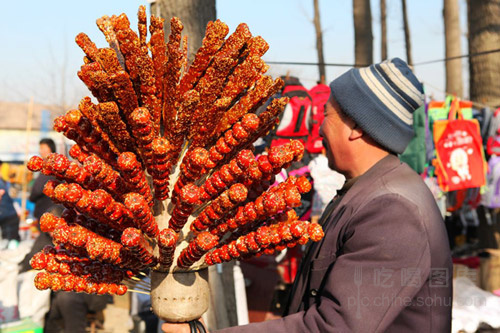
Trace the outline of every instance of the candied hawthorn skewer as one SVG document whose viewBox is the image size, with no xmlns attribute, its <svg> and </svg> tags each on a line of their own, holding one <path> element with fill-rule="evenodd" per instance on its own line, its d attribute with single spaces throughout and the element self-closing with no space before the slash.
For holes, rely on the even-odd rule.
<svg viewBox="0 0 500 333">
<path fill-rule="evenodd" d="M 82 213 L 87 215 L 118 230 L 123 230 L 132 225 L 132 215 L 128 209 L 121 203 L 114 200 L 111 195 L 102 189 L 98 189 L 94 191 L 86 190 L 76 183 L 64 183 L 58 184 L 51 192 L 52 182 L 45 185 L 50 189 L 43 192 L 56 202 L 61 203 L 70 208 L 75 208 Z"/>
<path fill-rule="evenodd" d="M 178 233 L 174 230 L 170 228 L 164 228 L 160 233 L 158 237 L 159 257 L 158 261 L 160 265 L 160 269 L 164 271 L 168 271 L 173 262 L 175 249 L 178 239 Z"/>
<path fill-rule="evenodd" d="M 169 39 L 167 43 L 167 61 L 165 67 L 165 75 L 163 83 L 163 103 L 162 107 L 163 111 L 162 118 L 163 116 L 164 136 L 171 140 L 174 133 L 173 128 L 175 125 L 175 120 L 177 115 L 178 85 L 181 71 L 181 67 L 184 62 L 183 53 L 180 49 L 181 41 L 181 33 L 183 29 L 183 26 L 179 18 L 173 17 L 170 22 L 170 32 Z"/>
<path fill-rule="evenodd" d="M 172 130 L 171 137 L 173 148 L 171 159 L 172 159 L 172 164 L 176 164 L 178 160 L 182 147 L 184 140 L 188 133 L 187 129 L 189 129 L 193 115 L 200 101 L 200 97 L 199 93 L 195 90 L 188 90 L 182 97 L 177 115 L 177 118 L 175 126 Z"/>
<path fill-rule="evenodd" d="M 248 169 L 255 161 L 255 157 L 251 150 L 246 149 L 239 152 L 237 156 L 228 164 L 223 165 L 220 169 L 214 172 L 205 182 L 201 187 L 201 203 L 213 199 L 225 190 L 225 189 L 238 182 L 239 179 L 243 178 L 242 175 L 245 175 Z M 231 162 L 234 168 L 231 168 Z"/>
<path fill-rule="evenodd" d="M 233 72 L 230 74 L 218 100 L 213 105 L 208 113 L 209 117 L 209 124 L 204 125 L 207 129 L 207 143 L 216 134 L 219 123 L 228 109 L 246 89 L 250 88 L 253 83 L 261 77 L 263 73 L 267 71 L 268 67 L 260 57 L 267 49 L 267 43 L 260 37 L 252 37 L 247 45 L 247 49 L 243 52 L 250 55 L 240 55 L 241 58 L 246 57 L 243 61 L 235 67 Z M 232 112 L 239 107 L 235 106 Z M 266 45 L 261 45 L 261 41 Z M 259 49 L 254 51 L 254 47 Z"/>
<path fill-rule="evenodd" d="M 129 151 L 136 153 L 136 148 L 134 144 L 134 141 L 131 136 L 127 129 L 127 126 L 120 116 L 119 111 L 118 105 L 114 102 L 108 102 L 106 103 L 99 103 L 97 107 L 98 111 L 100 115 L 100 120 L 103 126 L 101 126 L 107 130 L 110 137 L 115 142 L 116 146 L 120 152 Z"/>
<path fill-rule="evenodd" d="M 127 250 L 119 243 L 99 235 L 78 224 L 69 225 L 63 218 L 57 217 L 50 213 L 44 213 L 40 221 L 41 230 L 45 232 L 52 232 L 55 243 L 81 250 L 91 259 L 106 262 L 117 265 L 121 267 L 131 267 L 135 269 L 148 268 L 134 256 L 131 252 Z"/>
<path fill-rule="evenodd" d="M 70 156 L 78 161 L 83 164 L 86 157 L 90 156 L 90 153 L 84 150 L 80 145 L 76 144 L 75 144 L 70 148 L 69 153 Z"/>
<path fill-rule="evenodd" d="M 116 242 L 120 242 L 122 232 L 96 220 L 88 217 L 80 213 L 75 219 L 75 223 L 99 235 L 110 239 Z"/>
<path fill-rule="evenodd" d="M 111 264 L 91 260 L 65 248 L 56 248 L 48 246 L 41 251 L 35 254 L 29 263 L 33 269 L 40 270 L 44 269 L 50 273 L 58 273 L 66 277 L 77 276 L 93 279 L 100 282 L 113 283 L 118 283 L 129 276 L 128 272 Z"/>
<path fill-rule="evenodd" d="M 192 241 L 189 244 L 180 254 L 177 261 L 177 266 L 180 268 L 187 268 L 196 262 L 201 259 L 202 256 L 216 246 L 217 246 L 219 239 L 217 236 L 213 235 L 208 232 L 202 232 Z"/>
<path fill-rule="evenodd" d="M 293 247 L 302 239 L 311 240 L 315 242 L 321 240 L 324 236 L 323 230 L 319 224 L 296 220 L 282 222 L 269 226 L 260 226 L 257 230 L 241 236 L 234 240 L 217 248 L 210 252 L 205 257 L 205 263 L 211 265 L 229 261 L 233 259 L 247 258 L 253 255 L 269 254 L 274 252 L 274 249 Z"/>
<path fill-rule="evenodd" d="M 128 228 L 124 230 L 121 238 L 121 242 L 125 247 L 138 256 L 142 263 L 146 265 L 151 267 L 157 265 L 157 260 L 153 254 L 151 245 L 149 243 L 142 235 L 141 230 L 134 228 Z"/>
<path fill-rule="evenodd" d="M 115 52 L 119 61 L 121 67 L 125 68 L 125 61 L 121 52 L 113 27 L 112 20 L 117 17 L 113 15 L 111 18 L 105 15 L 95 21 L 98 27 L 104 35 L 106 40 L 110 46 Z"/>
<path fill-rule="evenodd" d="M 224 222 L 218 224 L 214 223 L 210 225 L 203 220 L 205 216 L 201 214 L 193 223 L 193 227 L 197 230 L 203 230 L 207 227 L 210 227 L 210 232 L 219 235 L 223 233 L 230 232 L 243 227 L 257 223 L 268 218 L 285 209 L 300 206 L 301 202 L 301 194 L 306 193 L 311 190 L 311 185 L 305 176 L 298 179 L 294 177 L 290 177 L 284 182 L 273 188 L 269 189 L 252 202 L 246 203 L 244 207 L 239 207 L 235 214 Z"/>
<path fill-rule="evenodd" d="M 84 168 L 97 182 L 101 183 L 102 187 L 106 190 L 113 195 L 114 198 L 118 200 L 122 197 L 123 193 L 127 191 L 127 185 L 124 179 L 120 176 L 118 172 L 113 169 L 109 164 L 105 162 L 94 154 L 93 154 L 84 159 Z"/>
<path fill-rule="evenodd" d="M 134 90 L 133 84 L 130 77 L 128 73 L 123 70 L 119 71 L 110 75 L 110 82 L 112 87 L 118 104 L 120 109 L 124 113 L 126 120 L 133 111 L 139 106 L 139 102 L 136 94 Z"/>
<path fill-rule="evenodd" d="M 174 208 L 168 225 L 172 229 L 176 232 L 180 232 L 190 216 L 199 200 L 199 188 L 195 185 L 190 183 L 183 186 L 180 192 L 179 198 L 178 202 Z"/>
<path fill-rule="evenodd" d="M 140 107 L 134 110 L 131 115 L 129 119 L 129 123 L 132 129 L 132 134 L 136 141 L 141 156 L 150 174 L 153 173 L 154 166 L 153 163 L 153 154 L 152 143 L 153 139 L 157 136 L 154 129 L 154 126 L 150 112 L 146 108 Z"/>
<path fill-rule="evenodd" d="M 150 173 L 153 179 L 153 184 L 155 197 L 159 200 L 162 201 L 168 198 L 169 192 L 169 178 L 172 166 L 171 157 L 173 148 L 166 138 L 155 138 L 152 142 L 152 165 L 155 166 L 151 168 Z"/>
<path fill-rule="evenodd" d="M 73 140 L 82 147 L 84 147 L 87 151 L 95 153 L 109 163 L 113 164 L 116 159 L 116 155 L 109 145 L 109 144 L 102 136 L 92 125 L 88 118 L 84 116 L 79 110 L 70 110 L 63 116 L 58 117 L 54 122 L 54 129 L 59 132 L 62 132 L 68 139 Z"/>
<path fill-rule="evenodd" d="M 40 290 L 50 289 L 53 291 L 57 291 L 61 290 L 66 291 L 85 292 L 85 293 L 102 295 L 106 294 L 123 296 L 128 290 L 126 285 L 113 283 L 99 282 L 94 282 L 93 279 L 74 275 L 73 274 L 65 275 L 55 273 L 39 272 L 35 277 L 35 287 Z"/>
<path fill-rule="evenodd" d="M 220 220 L 239 205 L 245 201 L 247 197 L 248 191 L 246 187 L 242 184 L 238 183 L 233 185 L 227 190 L 222 193 L 207 206 L 193 222 L 191 226 L 191 230 L 201 231 L 214 226 Z"/>
<path fill-rule="evenodd" d="M 132 192 L 136 192 L 142 195 L 148 203 L 150 207 L 153 205 L 153 197 L 144 172 L 141 163 L 137 159 L 136 155 L 131 152 L 126 152 L 119 155 L 117 163 L 119 171 L 129 185 L 129 187 Z"/>
<path fill-rule="evenodd" d="M 241 118 L 244 114 L 253 113 L 257 110 L 257 108 L 267 101 L 270 97 L 277 93 L 283 86 L 284 82 L 279 78 L 274 81 L 268 76 L 263 76 L 256 82 L 254 87 L 243 96 L 240 99 L 231 109 L 226 112 L 219 123 L 215 132 L 217 136 L 219 135 L 228 129 Z"/>
<path fill-rule="evenodd" d="M 127 208 L 132 214 L 134 219 L 135 225 L 147 235 L 152 238 L 155 238 L 158 234 L 159 231 L 157 223 L 146 200 L 145 200 L 143 196 L 137 193 L 129 193 L 124 196 L 124 203 Z"/>
<path fill-rule="evenodd" d="M 172 199 L 175 204 L 178 196 L 182 188 L 187 184 L 198 180 L 201 176 L 209 158 L 208 153 L 204 148 L 198 147 L 192 150 L 188 150 L 185 157 L 183 162 L 180 167 L 180 173 L 177 181 L 174 186 L 173 195 Z"/>
<path fill-rule="evenodd" d="M 125 63 L 135 90 L 136 94 L 139 98 L 142 106 L 148 109 L 152 117 L 161 107 L 156 97 L 156 89 L 154 77 L 153 60 L 149 57 L 147 47 L 141 48 L 141 43 L 139 38 L 135 32 L 130 28 L 130 23 L 126 15 L 120 14 L 113 22 L 113 27 L 116 34 L 120 49 L 125 59 Z M 158 133 L 155 126 L 155 132 Z"/>
<path fill-rule="evenodd" d="M 203 146 L 210 140 L 210 136 L 215 128 L 218 119 L 213 118 L 220 112 L 209 113 L 209 111 L 212 105 L 222 93 L 227 76 L 237 63 L 240 51 L 244 46 L 247 40 L 251 38 L 251 34 L 246 24 L 241 23 L 225 42 L 221 48 L 216 54 L 211 64 L 198 82 L 195 88 L 200 94 L 200 102 L 197 108 L 197 112 L 194 113 L 192 123 L 190 130 L 190 137 L 192 140 L 192 145 L 199 146 Z"/>
<path fill-rule="evenodd" d="M 150 46 L 152 57 L 155 81 L 156 89 L 156 97 L 162 107 L 163 103 L 163 97 L 165 69 L 165 64 L 167 61 L 166 53 L 167 49 L 165 41 L 165 36 L 163 28 L 165 19 L 151 15 L 150 24 Z M 158 109 L 159 112 L 155 111 L 153 116 L 154 122 L 158 127 L 158 133 L 161 121 L 161 109 Z"/>
<path fill-rule="evenodd" d="M 220 48 L 223 44 L 225 38 L 229 31 L 229 29 L 227 25 L 219 20 L 214 21 L 210 21 L 207 25 L 204 37 L 202 41 L 202 45 L 197 52 L 192 63 L 189 67 L 187 72 L 182 77 L 179 86 L 179 93 L 182 95 L 189 90 L 193 89 L 209 65 L 214 55 Z"/>
<path fill-rule="evenodd" d="M 91 174 L 86 171 L 75 162 L 73 161 L 69 161 L 66 156 L 55 153 L 50 153 L 45 160 L 37 156 L 33 156 L 28 162 L 27 166 L 29 170 L 34 172 L 41 171 L 43 174 L 55 176 L 57 179 L 69 182 L 76 182 L 89 189 L 95 187 L 95 181 L 91 178 Z"/>
<path fill-rule="evenodd" d="M 81 80 L 88 88 L 91 92 L 94 97 L 100 102 L 106 102 L 114 100 L 114 94 L 110 84 L 110 78 L 109 76 L 98 62 L 90 62 L 82 65 L 80 70 L 77 74 Z"/>
<path fill-rule="evenodd" d="M 214 168 L 223 161 L 229 159 L 233 153 L 247 145 L 248 138 L 258 129 L 260 123 L 259 118 L 254 114 L 251 113 L 244 115 L 240 122 L 235 123 L 233 127 L 225 132 L 217 141 L 216 144 L 209 149 L 209 158 L 210 160 L 206 167 Z"/>
<path fill-rule="evenodd" d="M 146 49 L 146 53 L 147 51 L 146 39 L 147 37 L 147 21 L 146 10 L 145 6 L 141 5 L 140 7 L 139 5 L 138 16 L 138 22 L 139 40 L 139 44 L 141 48 L 142 49 Z"/>
<path fill-rule="evenodd" d="M 90 61 L 95 62 L 97 61 L 99 57 L 98 53 L 98 49 L 96 46 L 89 37 L 89 36 L 82 32 L 76 36 L 75 41 L 77 44 L 83 51 L 87 57 Z"/>
</svg>

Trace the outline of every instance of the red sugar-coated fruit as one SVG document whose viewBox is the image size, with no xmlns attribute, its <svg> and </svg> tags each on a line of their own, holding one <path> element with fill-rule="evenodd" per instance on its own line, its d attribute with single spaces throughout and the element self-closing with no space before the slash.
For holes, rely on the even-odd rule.
<svg viewBox="0 0 500 333">
<path fill-rule="evenodd" d="M 43 159 L 41 157 L 37 156 L 32 156 L 34 157 L 31 157 L 27 164 L 27 168 L 31 171 L 36 172 L 40 171 L 42 168 L 43 163 Z"/>
<path fill-rule="evenodd" d="M 182 187 L 180 194 L 180 199 L 182 203 L 189 205 L 193 205 L 197 203 L 199 201 L 200 197 L 200 192 L 199 187 L 191 183 L 190 183 Z"/>
<path fill-rule="evenodd" d="M 320 240 L 324 237 L 324 233 L 322 228 L 320 224 L 316 223 L 310 223 L 308 227 L 307 232 L 309 236 L 312 241 L 316 242 Z"/>
<path fill-rule="evenodd" d="M 131 248 L 137 247 L 140 243 L 141 239 L 141 234 L 139 230 L 135 228 L 128 228 L 123 231 L 123 233 L 121 237 L 121 243 L 125 246 Z"/>
<path fill-rule="evenodd" d="M 138 169 L 140 168 L 140 164 L 137 159 L 137 158 L 134 153 L 130 152 L 125 152 L 121 154 L 120 154 L 117 161 L 120 168 L 125 171 L 132 171 L 137 168 Z"/>
<path fill-rule="evenodd" d="M 238 122 L 234 124 L 232 130 L 233 137 L 238 140 L 243 140 L 247 138 L 248 138 L 249 134 L 248 133 L 244 128 L 240 122 Z"/>
<path fill-rule="evenodd" d="M 54 190 L 54 196 L 56 200 L 60 202 L 64 202 L 65 200 L 65 194 L 69 189 L 68 184 L 64 183 L 60 183 L 62 184 L 57 185 Z"/>
<path fill-rule="evenodd" d="M 51 279 L 49 274 L 45 272 L 40 272 L 35 276 L 34 283 L 36 288 L 40 290 L 45 290 L 51 287 Z"/>
<path fill-rule="evenodd" d="M 48 257 L 45 253 L 41 252 L 38 252 L 31 258 L 30 263 L 31 267 L 36 270 L 41 270 L 45 268 L 47 264 L 47 261 Z"/>
<path fill-rule="evenodd" d="M 307 227 L 305 223 L 302 221 L 294 221 L 290 226 L 290 231 L 293 237 L 295 238 L 299 238 L 307 231 Z"/>
<path fill-rule="evenodd" d="M 231 183 L 235 181 L 235 177 L 232 174 L 228 165 L 224 164 L 217 173 L 220 175 L 221 180 L 225 183 Z"/>
<path fill-rule="evenodd" d="M 222 137 L 218 139 L 215 146 L 218 152 L 219 152 L 222 154 L 228 154 L 230 151 L 231 153 L 231 147 L 225 143 L 224 137 Z"/>
<path fill-rule="evenodd" d="M 283 223 L 281 223 L 278 227 L 278 231 L 279 235 L 282 240 L 287 242 L 292 240 L 293 238 L 290 228 L 287 224 Z"/>
<path fill-rule="evenodd" d="M 294 156 L 294 160 L 297 161 L 301 160 L 304 154 L 304 150 L 305 150 L 304 146 L 301 141 L 297 140 L 291 140 L 289 144 L 290 146 L 291 151 L 292 151 Z"/>
<path fill-rule="evenodd" d="M 209 154 L 207 150 L 203 148 L 199 147 L 197 147 L 191 152 L 190 157 L 190 167 L 198 169 L 200 169 L 204 167 L 209 157 Z"/>
<path fill-rule="evenodd" d="M 131 211 L 135 213 L 135 212 L 139 212 L 145 208 L 148 208 L 148 205 L 143 196 L 137 193 L 131 192 L 132 193 L 127 193 L 124 197 L 124 203 L 127 208 Z"/>
<path fill-rule="evenodd" d="M 64 193 L 64 197 L 65 201 L 72 203 L 74 203 L 78 202 L 81 198 L 83 194 L 83 191 L 80 185 L 74 183 L 70 183 L 69 185 L 68 183 L 68 190 Z"/>
<path fill-rule="evenodd" d="M 267 155 L 259 155 L 257 158 L 258 166 L 261 172 L 268 174 L 272 173 L 273 169 L 273 167 L 271 163 L 270 163 Z"/>
<path fill-rule="evenodd" d="M 298 177 L 295 183 L 300 193 L 303 194 L 309 192 L 312 188 L 312 186 L 305 176 Z"/>
<path fill-rule="evenodd" d="M 172 148 L 172 147 L 166 138 L 155 138 L 152 142 L 152 147 L 153 151 L 156 156 L 163 156 L 170 152 Z"/>
<path fill-rule="evenodd" d="M 299 191 L 296 186 L 289 186 L 285 188 L 284 192 L 286 204 L 289 207 L 297 207 L 301 205 L 301 196 Z"/>
<path fill-rule="evenodd" d="M 54 191 L 57 185 L 58 185 L 62 182 L 55 180 L 49 180 L 44 186 L 43 193 L 49 197 L 51 197 L 54 195 Z"/>
<path fill-rule="evenodd" d="M 241 124 L 244 129 L 249 132 L 253 132 L 253 131 L 257 130 L 258 127 L 260 122 L 259 118 L 256 114 L 252 113 L 247 113 L 242 117 Z"/>
<path fill-rule="evenodd" d="M 265 226 L 260 226 L 256 232 L 255 238 L 258 244 L 263 247 L 267 247 L 271 242 L 271 232 L 269 227 Z"/>
<path fill-rule="evenodd" d="M 210 233 L 211 232 L 204 231 L 206 232 L 202 232 L 196 237 L 195 242 L 196 246 L 205 252 L 211 249 L 216 246 L 219 239 L 219 237 Z"/>
<path fill-rule="evenodd" d="M 54 122 L 53 129 L 58 132 L 64 132 L 68 130 L 68 125 L 65 120 L 64 117 L 65 116 L 59 116 L 54 119 Z"/>
<path fill-rule="evenodd" d="M 151 118 L 150 113 L 146 108 L 140 107 L 134 110 L 131 115 L 131 118 L 135 126 L 144 126 L 148 125 L 151 121 Z"/>
<path fill-rule="evenodd" d="M 169 228 L 164 228 L 160 233 L 158 238 L 160 247 L 172 247 L 176 245 L 178 238 L 178 234 L 173 230 Z"/>
<path fill-rule="evenodd" d="M 224 134 L 224 140 L 227 145 L 232 147 L 237 145 L 238 143 L 238 142 L 234 137 L 232 134 L 232 131 L 226 131 Z"/>
<path fill-rule="evenodd" d="M 79 110 L 73 109 L 68 111 L 67 112 L 64 116 L 64 119 L 69 126 L 74 127 L 78 126 L 79 123 L 83 115 L 82 114 Z"/>
<path fill-rule="evenodd" d="M 53 157 L 53 158 L 50 159 L 52 160 L 51 167 L 55 172 L 63 174 L 69 166 L 70 162 L 66 156 L 60 154 L 52 153 Z"/>
<path fill-rule="evenodd" d="M 46 212 L 41 217 L 39 222 L 40 224 L 40 228 L 42 232 L 52 232 L 64 221 L 62 221 L 57 217 L 50 213 Z"/>
<path fill-rule="evenodd" d="M 126 286 L 122 284 L 118 285 L 116 292 L 116 295 L 122 296 L 123 295 L 127 292 L 127 286 Z"/>
<path fill-rule="evenodd" d="M 105 191 L 101 189 L 97 189 L 92 193 L 91 197 L 92 203 L 94 208 L 97 209 L 101 210 L 106 208 L 113 200 L 110 194 Z"/>
<path fill-rule="evenodd" d="M 229 196 L 229 197 L 233 202 L 240 203 L 246 200 L 248 194 L 248 190 L 247 189 L 243 184 L 239 183 L 238 183 L 231 186 L 228 192 Z"/>
</svg>

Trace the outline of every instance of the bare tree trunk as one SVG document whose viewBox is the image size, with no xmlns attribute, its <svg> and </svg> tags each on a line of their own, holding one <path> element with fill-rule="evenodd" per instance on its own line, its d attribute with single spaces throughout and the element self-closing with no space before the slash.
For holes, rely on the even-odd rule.
<svg viewBox="0 0 500 333">
<path fill-rule="evenodd" d="M 445 34 L 445 42 L 446 46 L 445 57 L 447 58 L 459 56 L 461 55 L 461 36 L 459 14 L 459 5 L 458 0 L 444 0 L 444 6 L 443 10 Z M 450 93 L 455 94 L 459 97 L 462 97 L 463 93 L 462 72 L 462 63 L 461 59 L 455 59 L 446 61 L 446 91 Z"/>
<path fill-rule="evenodd" d="M 406 2 L 406 0 L 402 0 L 402 7 L 403 21 L 405 38 L 406 52 L 407 58 L 407 62 L 409 66 L 413 66 L 412 65 L 411 46 L 410 35 L 408 20 Z"/>
<path fill-rule="evenodd" d="M 469 50 L 470 55 L 477 53 L 496 49 L 500 49 L 500 0 L 468 0 L 468 7 Z M 497 52 L 478 56 L 473 56 L 469 58 L 470 81 L 470 100 L 496 107 L 500 106 L 500 57 Z"/>
<path fill-rule="evenodd" d="M 167 37 L 170 32 L 170 19 L 175 16 L 179 18 L 184 25 L 183 34 L 188 36 L 188 59 L 192 60 L 195 53 L 201 45 L 207 23 L 216 19 L 216 13 L 215 0 L 157 0 L 151 4 L 151 13 L 156 16 L 159 16 L 165 19 L 165 33 Z"/>
<path fill-rule="evenodd" d="M 319 79 L 320 84 L 325 84 L 325 80 L 326 74 L 324 59 L 323 49 L 323 45 L 322 32 L 320 18 L 319 4 L 319 0 L 313 0 L 314 4 L 314 23 L 316 34 L 316 44 L 318 55 Z"/>
<path fill-rule="evenodd" d="M 386 1 L 384 0 L 380 0 L 380 10 L 381 30 L 381 59 L 383 60 L 387 59 L 388 55 L 387 54 L 387 36 L 386 15 Z"/>
<path fill-rule="evenodd" d="M 355 67 L 362 67 L 373 63 L 373 39 L 371 23 L 371 13 L 370 0 L 353 0 L 353 15 L 355 35 Z"/>
</svg>

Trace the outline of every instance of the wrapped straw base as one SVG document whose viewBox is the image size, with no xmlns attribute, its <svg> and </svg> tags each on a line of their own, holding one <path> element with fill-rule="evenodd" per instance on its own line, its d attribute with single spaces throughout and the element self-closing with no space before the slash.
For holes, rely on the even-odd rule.
<svg viewBox="0 0 500 333">
<path fill-rule="evenodd" d="M 171 322 L 185 322 L 200 318 L 203 313 L 208 310 L 210 292 L 208 280 L 208 269 L 206 268 L 196 271 L 166 273 L 155 271 L 151 271 L 151 299 L 153 312 L 162 319 Z"/>
</svg>

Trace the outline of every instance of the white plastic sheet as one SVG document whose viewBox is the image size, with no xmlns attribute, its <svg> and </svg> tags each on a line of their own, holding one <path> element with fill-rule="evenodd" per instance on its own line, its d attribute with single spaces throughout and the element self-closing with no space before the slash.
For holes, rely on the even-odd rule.
<svg viewBox="0 0 500 333">
<path fill-rule="evenodd" d="M 40 291 L 36 289 L 33 282 L 36 271 L 29 271 L 19 275 L 19 270 L 18 265 L 30 250 L 34 241 L 22 241 L 16 249 L 9 249 L 0 251 L 0 324 L 17 320 L 29 317 L 39 325 L 43 325 L 43 319 L 49 308 L 50 296 L 50 290 Z"/>
<path fill-rule="evenodd" d="M 486 323 L 495 328 L 500 328 L 500 297 L 479 288 L 470 280 L 465 277 L 459 277 L 454 280 L 454 294 L 452 314 L 452 332 L 475 332 L 481 322 Z"/>
</svg>

